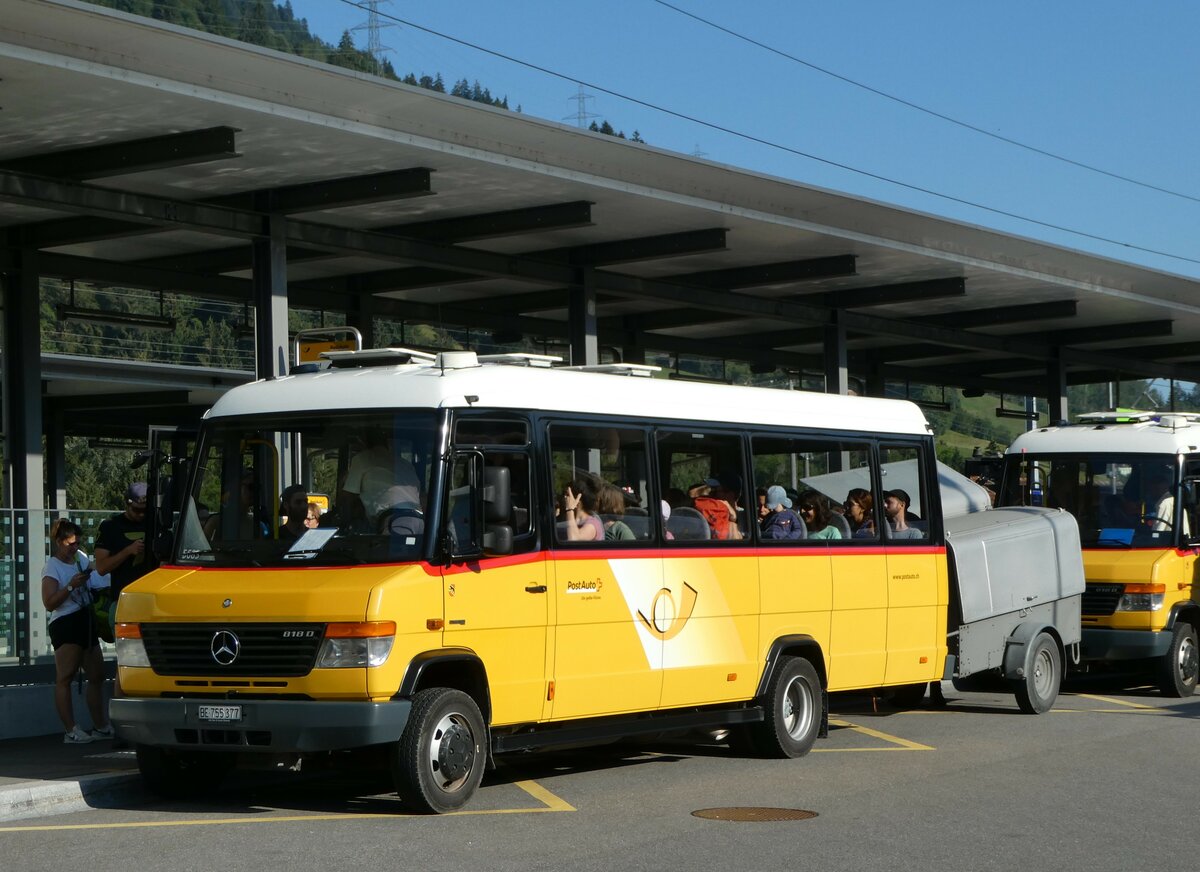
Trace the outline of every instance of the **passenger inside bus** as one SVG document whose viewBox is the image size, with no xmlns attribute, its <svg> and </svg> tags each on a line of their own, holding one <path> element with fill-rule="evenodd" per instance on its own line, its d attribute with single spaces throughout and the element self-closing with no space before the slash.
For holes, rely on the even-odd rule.
<svg viewBox="0 0 1200 872">
<path fill-rule="evenodd" d="M 604 529 L 604 539 L 618 541 L 631 541 L 639 538 L 625 520 L 626 508 L 626 493 L 614 485 L 605 482 L 601 484 L 597 498 L 596 507 Z"/>
<path fill-rule="evenodd" d="M 867 539 L 876 538 L 873 509 L 874 500 L 871 492 L 863 488 L 852 488 L 847 493 L 843 506 L 850 529 L 852 538 Z"/>
<path fill-rule="evenodd" d="M 838 521 L 845 525 L 845 519 L 831 511 L 825 498 L 816 491 L 806 490 L 798 496 L 799 514 L 807 529 L 809 539 L 823 539 L 832 540 L 844 538 L 842 529 Z M 846 527 L 846 533 L 850 532 Z"/>
<path fill-rule="evenodd" d="M 737 510 L 729 501 L 718 496 L 717 492 L 721 487 L 721 482 L 713 477 L 689 486 L 688 495 L 695 509 L 704 517 L 710 528 L 710 539 L 740 539 Z"/>
<path fill-rule="evenodd" d="M 886 519 L 885 535 L 891 539 L 921 539 L 925 537 L 924 531 L 914 526 L 915 522 L 908 514 L 908 509 L 911 504 L 911 499 L 905 490 L 896 489 L 885 493 L 883 506 Z"/>
<path fill-rule="evenodd" d="M 764 506 L 766 513 L 760 524 L 761 535 L 764 540 L 799 540 L 807 537 L 806 525 L 792 509 L 792 502 L 787 496 L 782 486 L 772 485 L 766 491 Z"/>
<path fill-rule="evenodd" d="M 566 486 L 564 493 L 563 504 L 565 516 L 565 532 L 567 541 L 600 541 L 606 537 L 602 522 L 596 515 L 596 497 L 594 491 L 580 479 L 575 479 Z"/>
<path fill-rule="evenodd" d="M 371 527 L 370 519 L 374 516 L 369 512 L 379 501 L 382 494 L 393 482 L 393 453 L 381 428 L 377 427 L 368 427 L 365 434 L 364 447 L 351 457 L 339 495 L 339 506 L 344 523 L 355 529 L 366 529 Z"/>
</svg>

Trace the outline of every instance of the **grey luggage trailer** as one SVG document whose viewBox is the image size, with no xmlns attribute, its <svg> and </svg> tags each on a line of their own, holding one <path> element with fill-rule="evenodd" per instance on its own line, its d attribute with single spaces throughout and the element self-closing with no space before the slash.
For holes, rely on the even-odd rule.
<svg viewBox="0 0 1200 872">
<path fill-rule="evenodd" d="M 1042 713 L 1051 709 L 1058 695 L 1066 662 L 1078 665 L 1081 634 L 1081 601 L 1085 583 L 1078 527 L 1071 514 L 1055 509 L 1020 507 L 977 512 L 945 520 L 952 599 L 949 611 L 949 653 L 944 678 L 951 679 L 958 690 L 972 690 L 1005 682 L 1015 695 L 1022 712 Z"/>
</svg>

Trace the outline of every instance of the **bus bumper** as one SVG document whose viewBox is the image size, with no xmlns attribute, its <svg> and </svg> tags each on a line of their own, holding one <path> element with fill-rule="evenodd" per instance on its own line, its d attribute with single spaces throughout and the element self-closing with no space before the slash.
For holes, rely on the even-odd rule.
<svg viewBox="0 0 1200 872">
<path fill-rule="evenodd" d="M 1119 630 L 1107 628 L 1091 628 L 1083 627 L 1082 631 L 1081 646 L 1081 659 L 1115 661 L 1157 658 L 1165 656 L 1169 649 L 1172 639 L 1172 633 L 1168 631 Z"/>
<path fill-rule="evenodd" d="M 122 738 L 133 743 L 159 747 L 271 753 L 331 751 L 393 742 L 398 740 L 408 720 L 411 704 L 409 700 L 382 702 L 329 702 L 281 700 L 118 698 L 110 702 L 110 720 Z"/>
</svg>

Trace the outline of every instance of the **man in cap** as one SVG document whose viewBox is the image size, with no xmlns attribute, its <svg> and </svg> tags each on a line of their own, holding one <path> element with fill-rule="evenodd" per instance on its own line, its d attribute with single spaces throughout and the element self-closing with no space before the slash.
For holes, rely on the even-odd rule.
<svg viewBox="0 0 1200 872">
<path fill-rule="evenodd" d="M 129 485 L 125 494 L 125 508 L 123 512 L 111 516 L 100 524 L 94 547 L 95 570 L 101 575 L 110 574 L 112 579 L 111 592 L 113 603 L 117 603 L 122 589 L 147 572 L 151 567 L 146 552 L 146 532 L 147 486 L 145 482 L 134 482 Z M 110 609 L 110 622 L 115 621 L 116 607 Z M 114 695 L 120 695 L 119 680 Z"/>
</svg>

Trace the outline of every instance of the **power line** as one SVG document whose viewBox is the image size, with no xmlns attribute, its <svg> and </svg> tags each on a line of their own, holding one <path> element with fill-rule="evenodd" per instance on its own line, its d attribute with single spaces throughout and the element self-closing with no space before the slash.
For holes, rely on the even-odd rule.
<svg viewBox="0 0 1200 872">
<path fill-rule="evenodd" d="M 1150 248 L 1044 221 L 895 179 L 826 158 L 655 104 L 515 57 L 432 29 L 394 15 L 380 13 L 381 17 L 388 17 L 401 24 L 544 74 L 607 94 L 630 103 L 751 142 L 913 191 L 1042 227 L 1130 250 L 1200 265 L 1199 259 Z M 353 0 L 340 0 L 345 4 L 361 9 L 366 8 Z"/>
<path fill-rule="evenodd" d="M 662 6 L 733 37 L 830 77 L 946 122 L 1010 145 L 1089 171 L 1114 179 L 1200 204 L 1200 197 L 1165 188 L 1092 165 L 998 134 L 858 81 L 771 46 L 662 0 L 651 0 Z"/>
</svg>

